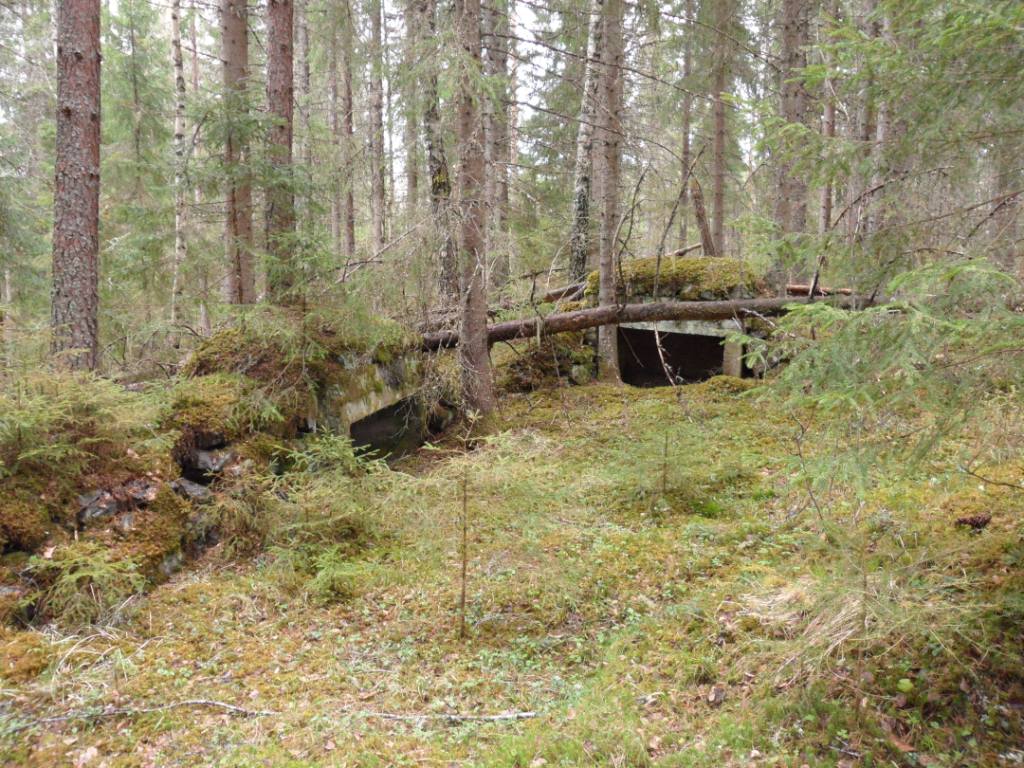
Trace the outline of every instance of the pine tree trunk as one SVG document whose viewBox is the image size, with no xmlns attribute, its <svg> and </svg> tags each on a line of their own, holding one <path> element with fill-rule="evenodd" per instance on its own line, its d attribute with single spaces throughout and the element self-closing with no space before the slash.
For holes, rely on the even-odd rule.
<svg viewBox="0 0 1024 768">
<path fill-rule="evenodd" d="M 385 246 L 385 215 L 386 209 L 384 137 L 383 114 L 384 105 L 382 31 L 382 0 L 369 0 L 369 9 L 371 32 L 370 49 L 370 136 L 371 215 L 371 224 L 374 254 L 379 253 Z"/>
<path fill-rule="evenodd" d="M 809 41 L 810 7 L 809 0 L 782 0 L 781 35 L 782 51 L 780 73 L 780 116 L 789 123 L 803 125 L 807 122 L 808 98 L 803 83 L 799 80 L 800 72 L 806 65 L 806 47 Z M 807 184 L 802 174 L 794 172 L 794 163 L 788 158 L 777 163 L 775 220 L 780 232 L 784 234 L 799 233 L 806 229 L 806 212 Z"/>
<path fill-rule="evenodd" d="M 225 238 L 228 267 L 224 298 L 231 304 L 247 304 L 255 301 L 255 285 L 252 219 L 252 190 L 245 165 L 248 153 L 247 140 L 237 118 L 246 113 L 248 70 L 248 14 L 245 0 L 221 0 L 220 13 L 222 48 L 225 120 L 227 125 L 224 154 L 224 163 L 227 176 L 227 216 Z"/>
<path fill-rule="evenodd" d="M 481 414 L 490 413 L 495 407 L 494 385 L 489 357 L 485 279 L 486 255 L 483 248 L 486 225 L 486 208 L 483 201 L 485 168 L 483 123 L 478 106 L 480 99 L 479 85 L 481 73 L 481 13 L 480 0 L 455 0 L 457 35 L 464 59 L 459 84 L 457 132 L 459 144 L 459 198 L 460 212 L 459 243 L 462 266 L 462 305 L 459 355 L 464 395 L 467 408 Z"/>
<path fill-rule="evenodd" d="M 459 295 L 459 278 L 457 250 L 454 238 L 451 207 L 451 179 L 445 149 L 438 90 L 438 72 L 430 57 L 426 57 L 421 84 L 425 105 L 423 119 L 428 171 L 430 178 L 430 200 L 432 217 L 439 243 L 438 286 L 442 302 L 447 305 L 455 304 Z M 418 0 L 419 22 L 430 32 L 429 40 L 436 38 L 437 14 L 436 0 Z"/>
<path fill-rule="evenodd" d="M 185 179 L 185 160 L 186 156 L 185 133 L 186 85 L 181 40 L 181 0 L 172 0 L 171 11 L 171 45 L 175 92 L 175 105 L 173 131 L 174 171 L 174 246 L 170 308 L 171 338 L 176 348 L 178 344 L 178 335 L 175 328 L 178 322 L 183 291 L 181 272 L 187 256 L 187 201 Z"/>
<path fill-rule="evenodd" d="M 269 114 L 274 121 L 269 130 L 267 144 L 268 157 L 273 169 L 273 176 L 267 190 L 265 219 L 267 248 L 269 257 L 268 292 L 276 303 L 291 303 L 295 301 L 296 266 L 294 253 L 295 233 L 294 195 L 292 173 L 294 82 L 293 33 L 293 0 L 267 0 L 267 102 Z"/>
<path fill-rule="evenodd" d="M 569 278 L 571 283 L 580 282 L 585 278 L 588 270 L 590 209 L 593 164 L 592 151 L 596 112 L 597 95 L 599 84 L 599 56 L 602 49 L 601 40 L 603 9 L 603 0 L 589 0 L 589 25 L 583 86 L 576 144 L 571 230 L 569 245 Z"/>
<path fill-rule="evenodd" d="M 98 361 L 98 230 L 100 175 L 100 0 L 63 0 L 58 5 L 57 28 L 57 52 L 58 74 L 53 246 L 51 321 L 52 329 L 51 351 L 60 365 L 75 369 L 95 369 Z"/>
<path fill-rule="evenodd" d="M 617 302 L 615 263 L 618 245 L 616 238 L 620 218 L 621 146 L 623 95 L 623 82 L 622 67 L 624 63 L 623 32 L 624 0 L 607 0 L 603 39 L 602 98 L 605 121 L 603 154 L 602 207 L 599 248 L 599 306 L 609 306 Z M 618 361 L 618 328 L 614 325 L 606 325 L 598 328 L 598 362 L 600 379 L 617 381 L 620 377 Z"/>
</svg>

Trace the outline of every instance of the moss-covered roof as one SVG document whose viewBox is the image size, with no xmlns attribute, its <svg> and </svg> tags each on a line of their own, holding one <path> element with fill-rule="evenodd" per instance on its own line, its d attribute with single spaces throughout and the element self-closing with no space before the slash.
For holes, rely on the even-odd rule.
<svg viewBox="0 0 1024 768">
<path fill-rule="evenodd" d="M 659 299 L 690 300 L 715 300 L 750 297 L 757 292 L 757 275 L 743 262 L 735 258 L 692 256 L 678 257 L 664 256 L 658 268 L 658 259 L 653 257 L 629 261 L 622 263 L 620 292 L 627 298 L 652 298 L 657 277 Z M 599 276 L 596 270 L 588 276 L 585 294 L 591 298 L 597 297 Z"/>
</svg>

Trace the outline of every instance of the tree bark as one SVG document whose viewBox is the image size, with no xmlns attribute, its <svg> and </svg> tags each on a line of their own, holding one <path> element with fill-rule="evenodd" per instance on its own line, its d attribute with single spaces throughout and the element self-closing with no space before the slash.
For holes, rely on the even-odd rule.
<svg viewBox="0 0 1024 768">
<path fill-rule="evenodd" d="M 593 165 L 592 152 L 599 81 L 603 11 L 603 0 L 589 0 L 589 27 L 583 86 L 576 144 L 572 214 L 569 251 L 569 278 L 571 282 L 582 280 L 588 272 L 591 178 Z"/>
<path fill-rule="evenodd" d="M 384 137 L 383 119 L 384 99 L 383 76 L 382 9 L 382 0 L 369 0 L 368 7 L 371 29 L 370 52 L 370 83 L 369 92 L 371 204 L 371 222 L 373 253 L 379 253 L 385 246 L 385 223 L 386 207 Z"/>
<path fill-rule="evenodd" d="M 95 369 L 98 361 L 98 231 L 100 176 L 100 0 L 63 0 L 58 5 L 57 32 L 57 52 L 58 72 L 51 319 L 52 332 L 51 351 L 59 365 L 78 370 Z"/>
<path fill-rule="evenodd" d="M 268 158 L 272 167 L 271 182 L 266 193 L 266 211 L 265 216 L 266 238 L 269 259 L 268 292 L 275 303 L 293 303 L 296 298 L 294 292 L 296 285 L 294 192 L 292 174 L 294 84 L 293 29 L 293 0 L 267 0 L 267 102 L 269 114 L 274 120 L 268 135 Z"/>
<path fill-rule="evenodd" d="M 720 63 L 714 71 L 713 124 L 712 217 L 712 236 L 716 248 L 724 248 L 725 238 L 724 231 L 726 167 L 726 122 L 724 94 L 726 83 L 726 66 Z"/>
<path fill-rule="evenodd" d="M 451 211 L 451 179 L 444 144 L 444 135 L 441 121 L 438 88 L 438 74 L 436 66 L 430 57 L 426 57 L 421 83 L 424 95 L 424 132 L 430 181 L 430 200 L 432 217 L 439 243 L 438 284 L 442 302 L 448 305 L 454 305 L 459 295 L 459 276 L 457 250 L 454 238 Z M 436 0 L 416 0 L 420 23 L 429 31 L 429 40 L 435 40 L 437 21 Z"/>
<path fill-rule="evenodd" d="M 781 11 L 781 24 L 780 115 L 788 124 L 805 125 L 807 121 L 808 97 L 806 90 L 800 79 L 800 72 L 806 65 L 806 47 L 809 40 L 810 0 L 782 0 Z M 784 234 L 803 232 L 806 228 L 807 186 L 803 174 L 795 172 L 793 160 L 783 159 L 777 163 L 775 221 L 780 231 Z"/>
<path fill-rule="evenodd" d="M 2 332 L 2 340 L 3 362 L 8 368 L 14 365 L 14 323 L 13 306 L 14 302 L 13 275 L 10 267 L 4 267 L 2 279 L 0 286 L 0 332 Z"/>
<path fill-rule="evenodd" d="M 705 256 L 714 257 L 719 255 L 719 251 L 710 227 L 704 203 L 703 193 L 699 183 L 695 177 L 691 177 L 690 184 L 696 222 L 701 235 L 702 249 Z"/>
<path fill-rule="evenodd" d="M 508 82 L 509 5 L 506 0 L 493 0 L 485 12 L 487 34 L 485 48 L 486 71 L 492 87 L 485 101 L 485 114 L 487 185 L 487 203 L 490 215 L 489 220 L 487 250 L 490 264 L 488 286 L 499 288 L 507 282 L 510 269 L 508 232 L 508 159 L 509 155 Z"/>
<path fill-rule="evenodd" d="M 464 59 L 459 82 L 458 117 L 457 127 L 459 146 L 460 255 L 462 262 L 462 310 L 460 360 L 464 396 L 467 408 L 482 414 L 490 413 L 495 407 L 494 387 L 489 355 L 485 282 L 486 254 L 483 248 L 486 223 L 486 210 L 483 198 L 485 169 L 483 123 L 477 106 L 481 96 L 478 85 L 481 74 L 481 15 L 480 0 L 455 0 L 457 35 Z"/>
<path fill-rule="evenodd" d="M 525 338 L 536 338 L 538 332 L 542 336 L 608 325 L 645 322 L 690 320 L 717 321 L 748 316 L 783 314 L 790 305 L 807 303 L 807 298 L 777 297 L 713 301 L 670 301 L 597 307 L 550 315 L 541 319 L 534 317 L 497 323 L 487 328 L 486 336 L 488 344 Z M 423 335 L 421 348 L 430 351 L 458 346 L 462 337 L 456 331 L 443 331 Z M 870 305 L 869 297 L 840 295 L 814 299 L 842 308 L 857 309 Z"/>
<path fill-rule="evenodd" d="M 309 174 L 313 164 L 310 103 L 311 95 L 311 78 L 310 45 L 308 14 L 308 0 L 298 0 L 295 7 L 296 17 L 296 68 L 298 72 L 298 92 L 296 103 L 299 113 L 299 120 L 301 135 L 298 152 L 300 161 L 304 167 L 304 174 Z M 298 215 L 301 230 L 308 231 L 312 223 L 310 218 L 311 201 L 305 192 L 300 198 Z"/>
<path fill-rule="evenodd" d="M 248 153 L 247 139 L 244 128 L 239 125 L 236 114 L 244 116 L 247 110 L 248 52 L 248 14 L 245 0 L 221 0 L 220 11 L 226 132 L 224 155 L 224 162 L 227 179 L 227 195 L 225 244 L 228 266 L 225 293 L 226 300 L 233 304 L 247 304 L 255 301 L 255 284 L 252 219 L 252 191 L 245 163 Z"/>
<path fill-rule="evenodd" d="M 186 85 L 181 40 L 181 0 L 172 0 L 171 11 L 171 44 L 174 79 L 175 107 L 173 129 L 174 173 L 174 247 L 172 266 L 172 279 L 169 314 L 173 344 L 178 347 L 178 335 L 174 327 L 179 323 L 180 307 L 183 293 L 181 272 L 187 256 L 187 201 L 185 179 L 185 160 L 186 154 L 185 135 Z"/>
<path fill-rule="evenodd" d="M 692 74 L 692 57 L 694 33 L 694 0 L 686 0 L 685 8 L 686 22 L 684 33 L 686 37 L 683 55 L 683 79 L 686 90 L 683 95 L 681 132 L 682 136 L 681 159 L 681 187 L 679 201 L 680 215 L 679 248 L 687 247 L 689 215 L 687 208 L 689 191 L 688 181 L 692 159 L 691 135 L 692 109 L 692 98 L 690 81 Z"/>
<path fill-rule="evenodd" d="M 602 97 L 605 115 L 602 150 L 604 154 L 603 170 L 604 176 L 601 186 L 603 196 L 599 246 L 599 306 L 606 307 L 616 303 L 616 277 L 617 235 L 620 217 L 621 144 L 623 93 L 623 30 L 624 0 L 606 0 L 603 42 Z M 598 374 L 601 379 L 616 381 L 620 379 L 618 360 L 618 328 L 614 325 L 605 325 L 598 328 Z"/>
<path fill-rule="evenodd" d="M 405 9 L 405 28 L 403 57 L 404 125 L 406 197 L 405 206 L 408 222 L 414 221 L 419 202 L 419 178 L 420 156 L 418 137 L 418 120 L 420 108 L 417 84 L 413 75 L 417 63 L 417 59 L 421 52 L 418 45 L 420 37 L 416 26 L 417 14 L 414 0 L 406 0 Z"/>
</svg>

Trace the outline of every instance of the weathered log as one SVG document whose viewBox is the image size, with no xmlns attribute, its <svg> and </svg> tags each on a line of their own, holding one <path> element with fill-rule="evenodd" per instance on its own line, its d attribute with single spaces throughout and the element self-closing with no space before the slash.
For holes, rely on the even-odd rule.
<svg viewBox="0 0 1024 768">
<path fill-rule="evenodd" d="M 692 320 L 713 321 L 749 316 L 782 314 L 796 301 L 789 297 L 709 301 L 673 301 L 605 306 L 549 315 L 545 318 L 528 318 L 497 323 L 488 327 L 488 341 L 491 345 L 497 342 L 537 336 L 538 332 L 543 335 L 581 330 L 597 326 L 637 322 Z M 421 348 L 430 351 L 457 346 L 460 339 L 457 331 L 443 331 L 424 335 Z M 865 296 L 837 296 L 817 300 L 845 308 L 859 308 L 871 303 Z"/>
</svg>

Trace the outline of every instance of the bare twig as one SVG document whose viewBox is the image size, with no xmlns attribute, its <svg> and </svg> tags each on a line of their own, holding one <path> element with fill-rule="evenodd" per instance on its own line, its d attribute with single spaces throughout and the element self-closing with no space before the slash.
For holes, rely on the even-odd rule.
<svg viewBox="0 0 1024 768">
<path fill-rule="evenodd" d="M 221 709 L 231 714 L 247 717 L 277 716 L 279 712 L 267 710 L 252 710 L 228 703 L 210 699 L 189 699 L 152 706 L 105 708 L 94 710 L 83 710 L 68 713 L 64 715 L 42 718 L 15 726 L 7 730 L 7 733 L 15 733 L 42 725 L 79 720 L 93 720 L 117 717 L 134 717 L 139 715 L 160 712 L 183 707 L 204 707 Z"/>
<path fill-rule="evenodd" d="M 420 722 L 430 720 L 438 720 L 450 723 L 475 722 L 499 722 L 514 721 L 537 718 L 537 713 L 533 711 L 524 711 L 520 712 L 509 712 L 492 715 L 465 715 L 454 713 L 406 714 L 378 712 L 366 712 L 360 713 L 365 717 L 370 717 L 391 720 Z"/>
</svg>

